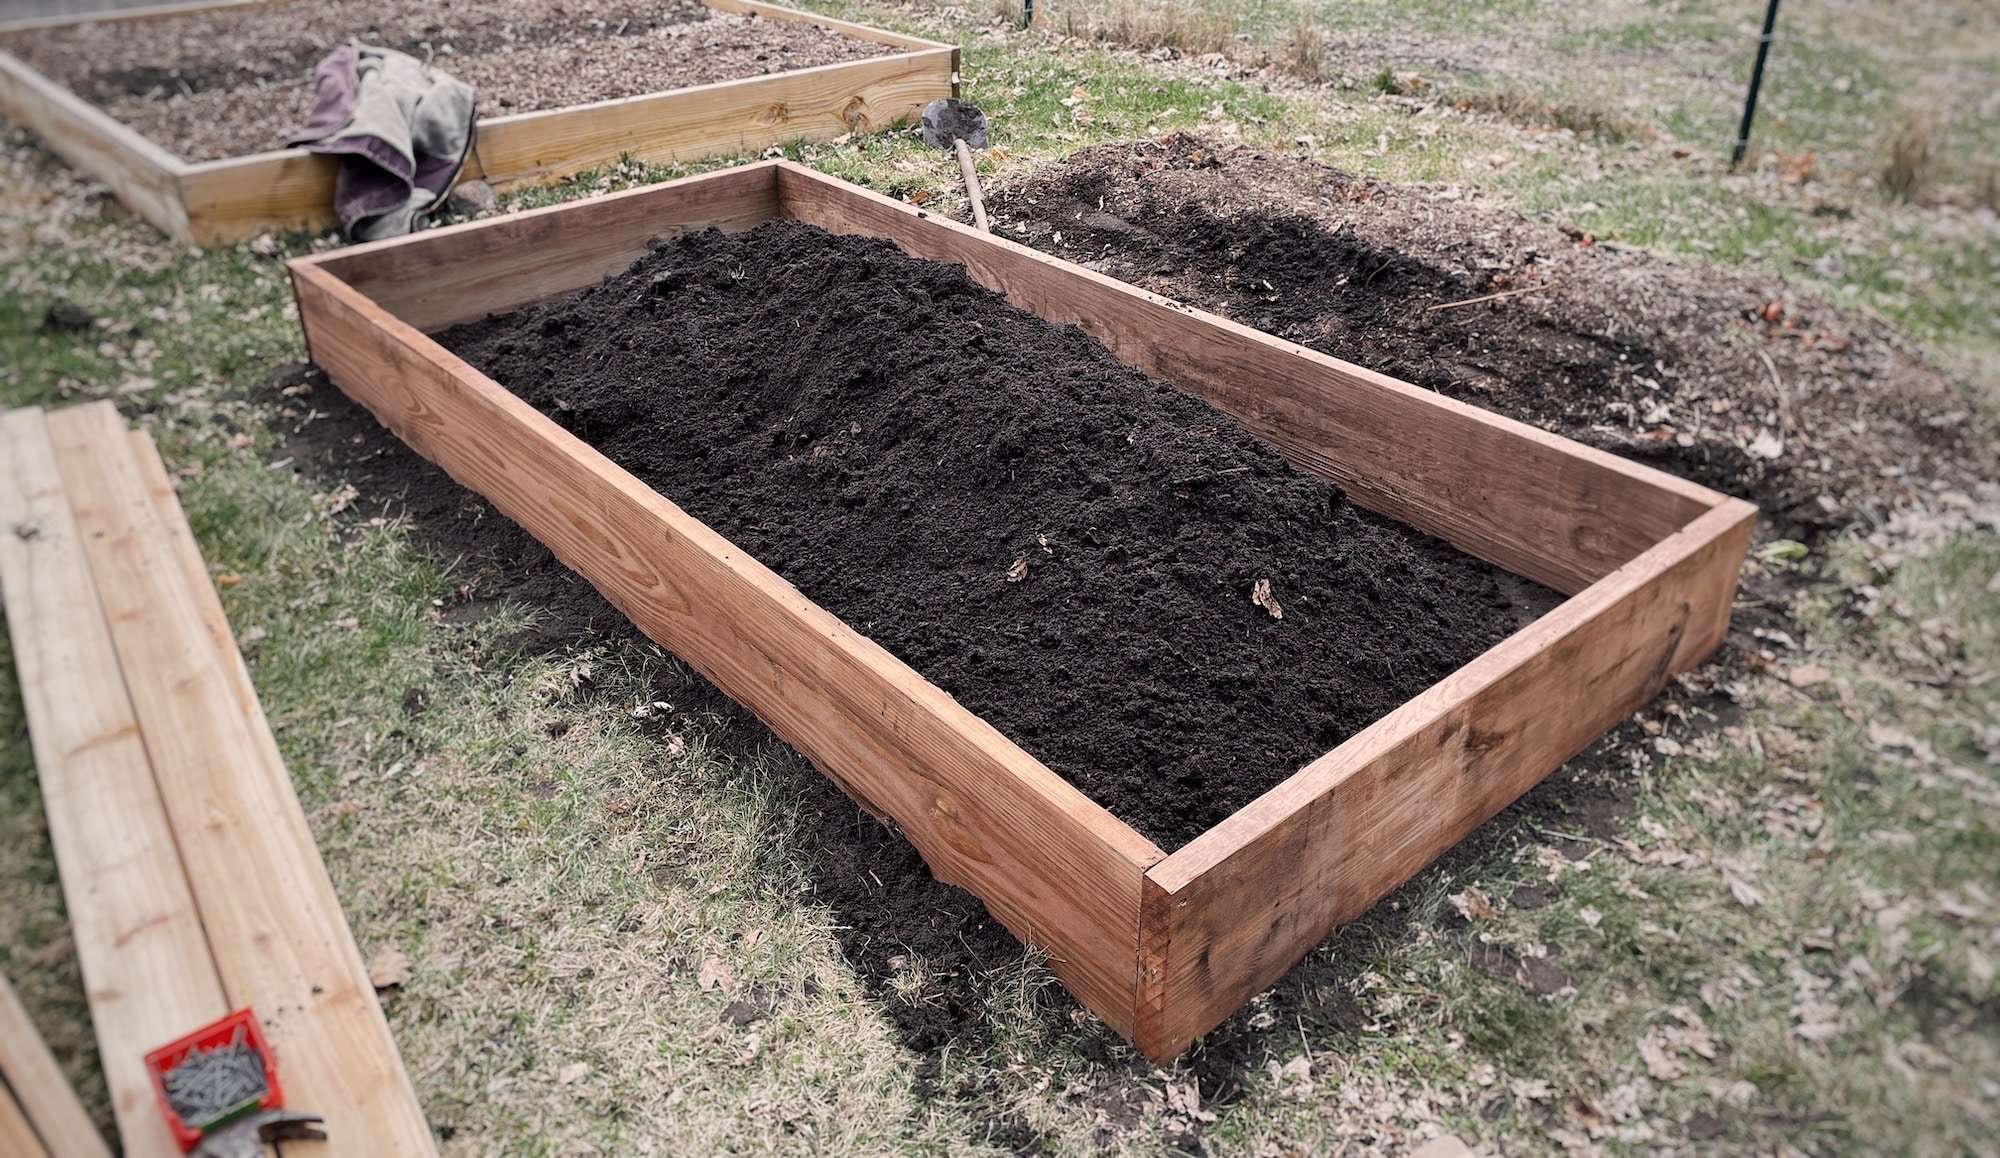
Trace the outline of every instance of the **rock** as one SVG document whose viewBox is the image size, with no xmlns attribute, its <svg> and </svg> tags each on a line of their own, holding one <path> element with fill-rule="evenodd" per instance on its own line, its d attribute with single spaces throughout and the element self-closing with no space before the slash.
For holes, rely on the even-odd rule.
<svg viewBox="0 0 2000 1158">
<path fill-rule="evenodd" d="M 49 307 L 42 320 L 41 327 L 45 332 L 60 333 L 80 333 L 93 329 L 96 323 L 96 317 L 87 310 L 67 300 L 58 300 Z"/>
<path fill-rule="evenodd" d="M 498 202 L 497 195 L 491 186 L 482 180 L 460 181 L 447 196 L 447 208 L 456 213 L 471 215 L 496 209 Z"/>
</svg>

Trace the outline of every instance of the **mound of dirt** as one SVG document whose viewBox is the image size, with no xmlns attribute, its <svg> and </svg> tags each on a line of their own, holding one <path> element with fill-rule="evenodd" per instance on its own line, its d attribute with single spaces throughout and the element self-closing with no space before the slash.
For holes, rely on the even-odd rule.
<svg viewBox="0 0 2000 1158">
<path fill-rule="evenodd" d="M 1300 472 L 1222 413 L 1124 365 L 1080 330 L 1045 323 L 971 281 L 960 266 L 912 259 L 884 240 L 836 236 L 787 220 L 733 236 L 713 232 L 668 243 L 607 283 L 441 334 L 440 341 L 783 575 L 807 595 L 889 649 L 1134 827 L 1169 849 L 1187 841 L 1553 605 L 1555 597 L 1407 527 L 1351 506 L 1335 485 Z"/>
<path fill-rule="evenodd" d="M 1880 322 L 1825 306 L 1779 283 L 1600 243 L 1584 234 L 1428 193 L 1354 177 L 1312 162 L 1178 136 L 1085 150 L 991 195 L 989 203 L 999 233 L 1303 345 L 1679 474 L 1761 505 L 1764 533 L 1807 538 L 1909 502 L 1931 487 L 1965 486 L 1980 474 L 1992 444 L 1963 392 Z"/>
</svg>

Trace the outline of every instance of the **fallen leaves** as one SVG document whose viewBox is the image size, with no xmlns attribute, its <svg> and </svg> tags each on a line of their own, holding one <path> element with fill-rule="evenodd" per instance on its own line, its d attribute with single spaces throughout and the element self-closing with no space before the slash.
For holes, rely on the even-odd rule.
<svg viewBox="0 0 2000 1158">
<path fill-rule="evenodd" d="M 405 985 L 411 980 L 411 964 L 407 954 L 391 945 L 380 948 L 368 963 L 368 973 L 371 984 L 378 993 Z"/>
<path fill-rule="evenodd" d="M 1787 680 L 1793 687 L 1803 690 L 1825 683 L 1832 678 L 1832 672 L 1824 666 L 1814 663 L 1796 665 L 1787 672 Z"/>
<path fill-rule="evenodd" d="M 734 986 L 733 971 L 728 963 L 718 957 L 710 956 L 702 961 L 697 970 L 697 984 L 704 991 L 722 990 L 727 991 Z"/>
<path fill-rule="evenodd" d="M 1029 571 L 1028 560 L 1024 557 L 1016 559 L 1005 574 L 1005 578 L 1008 583 L 1019 583 L 1025 580 Z"/>
<path fill-rule="evenodd" d="M 1283 620 L 1283 611 L 1272 590 L 1272 585 L 1268 579 L 1260 578 L 1254 582 L 1251 597 L 1252 604 L 1265 609 L 1274 620 Z"/>
<path fill-rule="evenodd" d="M 1497 921 L 1499 913 L 1490 896 L 1477 888 L 1468 888 L 1449 898 L 1454 909 L 1467 921 Z"/>
</svg>

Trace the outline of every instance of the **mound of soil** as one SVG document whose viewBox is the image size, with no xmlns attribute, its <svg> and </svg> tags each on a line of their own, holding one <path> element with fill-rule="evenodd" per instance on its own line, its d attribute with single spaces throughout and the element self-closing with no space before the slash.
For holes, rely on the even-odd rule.
<svg viewBox="0 0 2000 1158">
<path fill-rule="evenodd" d="M 506 0 L 497 4 L 450 0 L 414 6 L 378 0 L 300 0 L 150 20 L 89 23 L 20 32 L 0 40 L 2 47 L 154 141 L 190 160 L 219 159 L 275 149 L 304 121 L 313 97 L 312 68 L 328 51 L 353 37 L 410 53 L 475 86 L 482 116 L 535 111 L 864 58 L 892 50 L 807 24 L 720 13 L 695 0 L 640 4 L 625 0 Z"/>
<path fill-rule="evenodd" d="M 1764 532 L 1809 537 L 1911 501 L 1923 487 L 1965 486 L 1991 467 L 1991 444 L 1964 392 L 1880 323 L 1814 302 L 1779 282 L 1672 261 L 1433 193 L 1360 179 L 1308 161 L 1176 136 L 1081 151 L 989 197 L 997 232 L 1323 352 L 1680 474 L 1760 504 Z"/>
<path fill-rule="evenodd" d="M 1087 335 L 1017 310 L 951 265 L 912 259 L 884 240 L 837 237 L 795 222 L 774 222 L 737 236 L 712 232 L 668 243 L 607 283 L 440 334 L 440 341 L 790 580 L 810 597 L 903 659 L 1156 843 L 1177 847 L 1552 606 L 1556 597 L 1401 525 L 1353 507 L 1334 484 L 1301 473 L 1223 414 L 1124 365 Z"/>
</svg>

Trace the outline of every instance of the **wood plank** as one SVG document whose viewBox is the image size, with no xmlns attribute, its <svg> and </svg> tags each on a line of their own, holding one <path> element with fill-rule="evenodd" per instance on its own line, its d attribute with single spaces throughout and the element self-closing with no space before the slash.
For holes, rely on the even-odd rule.
<svg viewBox="0 0 2000 1158">
<path fill-rule="evenodd" d="M 41 411 L 20 409 L 0 417 L 0 528 L 33 527 L 32 535 L 0 534 L 0 584 L 51 836 L 103 1066 L 125 1155 L 148 1158 L 180 1154 L 157 1112 L 142 1054 L 228 1012 L 227 1004 L 126 688 Z"/>
<path fill-rule="evenodd" d="M 483 179 L 500 189 L 551 183 L 585 169 L 611 166 L 627 155 L 659 165 L 720 154 L 753 153 L 791 140 L 824 140 L 851 131 L 871 132 L 916 115 L 927 101 L 951 94 L 952 48 L 942 47 L 616 100 L 482 120 L 465 177 Z M 329 229 L 335 224 L 331 207 L 334 160 L 293 149 L 186 165 L 178 177 L 193 240 L 201 245 L 237 241 L 272 231 Z"/>
<path fill-rule="evenodd" d="M 712 226 L 732 231 L 753 227 L 779 214 L 774 162 L 765 162 L 573 203 L 432 230 L 416 236 L 360 245 L 302 261 L 324 268 L 408 324 L 427 332 L 597 283 L 631 266 L 659 239 Z"/>
<path fill-rule="evenodd" d="M 809 23 L 838 32 L 847 37 L 916 51 L 953 48 L 953 46 L 798 9 L 756 0 L 702 0 L 708 7 L 720 11 L 741 14 L 753 14 L 772 20 Z"/>
<path fill-rule="evenodd" d="M 1334 928 L 1357 916 L 1656 693 L 1672 675 L 1699 663 L 1722 642 L 1756 511 L 1748 503 L 1729 500 L 1341 745 L 1149 870 L 1141 932 L 1142 977 L 1137 1041 L 1149 1057 L 1169 1058 L 1285 972 Z"/>
<path fill-rule="evenodd" d="M 505 117 L 482 123 L 475 149 L 480 171 L 498 187 L 545 182 L 580 170 L 615 165 L 625 154 L 650 163 L 668 163 L 717 155 L 754 153 L 789 140 L 825 140 L 849 132 L 869 133 L 917 116 L 925 103 L 950 94 L 951 48 L 939 48 L 845 62 L 622 99 Z"/>
<path fill-rule="evenodd" d="M 174 239 L 189 240 L 188 218 L 180 199 L 179 178 L 182 161 L 10 55 L 0 51 L 0 113 L 34 132 L 43 145 L 79 170 L 105 183 L 129 207 Z"/>
<path fill-rule="evenodd" d="M 193 0 L 185 3 L 172 3 L 103 10 L 98 12 L 65 14 L 27 18 L 0 23 L 0 35 L 31 30 L 87 23 L 142 21 L 178 17 L 221 9 L 269 4 L 278 0 Z"/>
<path fill-rule="evenodd" d="M 64 1158 L 109 1158 L 110 1152 L 13 989 L 4 977 L 0 977 L 0 1076 L 41 1145 Z M 7 1146 L 7 1130 L 0 1127 L 0 1153 L 13 1153 Z"/>
<path fill-rule="evenodd" d="M 24 1111 L 4 1083 L 0 1081 L 0 1154 L 13 1158 L 35 1158 L 49 1153 L 27 1119 Z"/>
<path fill-rule="evenodd" d="M 1724 500 L 1705 488 L 1301 347 L 784 161 L 778 184 L 785 213 L 831 231 L 887 237 L 915 256 L 963 263 L 973 278 L 1047 320 L 1080 326 L 1125 362 L 1208 400 L 1303 467 L 1338 483 L 1360 504 L 1450 541 L 1463 550 L 1570 595 L 1585 588 Z"/>
<path fill-rule="evenodd" d="M 1161 855 L 1158 849 L 879 646 L 859 634 L 732 544 L 489 379 L 333 276 L 323 264 L 300 260 L 291 266 L 311 354 L 336 382 L 410 445 L 534 534 L 649 635 L 752 711 L 856 798 L 896 820 L 939 878 L 971 890 L 1016 935 L 1051 952 L 1053 970 L 1087 1005 L 1123 1034 L 1131 1031 L 1139 875 Z"/>
<path fill-rule="evenodd" d="M 284 1063 L 288 1101 L 323 1114 L 337 1146 L 354 1153 L 425 1154 L 436 1150 L 289 779 L 266 761 L 272 742 L 257 734 L 263 717 L 245 718 L 230 665 L 219 655 L 187 574 L 162 526 L 116 410 L 101 402 L 51 414 L 49 432 L 147 747 L 228 997 L 236 1005 L 254 1005 Z"/>
</svg>

